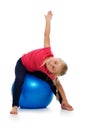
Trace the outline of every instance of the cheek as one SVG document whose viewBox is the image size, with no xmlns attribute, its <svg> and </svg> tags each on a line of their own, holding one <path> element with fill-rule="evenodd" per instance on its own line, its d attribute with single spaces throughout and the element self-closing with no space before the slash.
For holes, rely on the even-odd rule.
<svg viewBox="0 0 87 130">
<path fill-rule="evenodd" d="M 51 70 L 51 66 L 49 65 L 48 64 L 48 69 Z"/>
<path fill-rule="evenodd" d="M 48 63 L 46 66 L 49 71 L 49 69 L 50 67 Z"/>
<path fill-rule="evenodd" d="M 47 67 L 47 69 L 51 72 L 52 72 L 52 68 L 49 64 Z"/>
</svg>

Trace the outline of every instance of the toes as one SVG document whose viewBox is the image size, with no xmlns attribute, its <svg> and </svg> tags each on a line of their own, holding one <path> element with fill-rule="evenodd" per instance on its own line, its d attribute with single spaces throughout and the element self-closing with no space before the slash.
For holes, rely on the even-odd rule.
<svg viewBox="0 0 87 130">
<path fill-rule="evenodd" d="M 17 111 L 11 111 L 10 114 L 17 114 Z"/>
</svg>

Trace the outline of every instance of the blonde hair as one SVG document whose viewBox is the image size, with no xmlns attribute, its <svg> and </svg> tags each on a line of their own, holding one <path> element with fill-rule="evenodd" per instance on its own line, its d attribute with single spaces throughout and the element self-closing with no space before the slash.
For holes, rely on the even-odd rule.
<svg viewBox="0 0 87 130">
<path fill-rule="evenodd" d="M 66 75 L 66 73 L 68 69 L 68 66 L 67 65 L 63 60 L 62 69 L 60 73 L 60 76 L 63 76 L 65 73 Z"/>
<path fill-rule="evenodd" d="M 66 63 L 62 60 L 62 67 L 61 72 L 56 74 L 56 76 L 61 76 L 65 75 L 68 69 L 68 67 Z"/>
</svg>

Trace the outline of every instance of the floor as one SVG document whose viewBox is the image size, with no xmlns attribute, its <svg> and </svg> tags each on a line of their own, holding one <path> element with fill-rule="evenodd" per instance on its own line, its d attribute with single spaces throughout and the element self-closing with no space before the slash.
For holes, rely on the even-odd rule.
<svg viewBox="0 0 87 130">
<path fill-rule="evenodd" d="M 78 129 L 85 130 L 87 129 L 86 116 L 86 110 L 82 105 L 78 104 L 78 106 L 75 105 L 74 111 L 70 112 L 71 111 L 61 110 L 60 105 L 61 104 L 58 104 L 55 98 L 54 96 L 54 98 L 48 107 L 49 108 L 41 109 L 29 109 L 27 110 L 23 109 L 19 109 L 19 111 L 18 115 L 10 115 L 9 112 L 10 108 L 6 107 L 3 108 L 3 111 L 1 108 L 0 120 L 1 128 L 6 129 L 6 128 L 15 130 L 16 128 L 19 129 L 26 129 L 26 128 L 31 130 L 36 129 L 40 130 L 41 129 L 59 129 L 63 130 L 65 129 L 69 130 Z"/>
</svg>

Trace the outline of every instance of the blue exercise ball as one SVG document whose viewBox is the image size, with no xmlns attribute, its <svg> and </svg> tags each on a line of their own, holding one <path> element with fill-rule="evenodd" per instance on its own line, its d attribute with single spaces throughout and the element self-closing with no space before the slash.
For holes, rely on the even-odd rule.
<svg viewBox="0 0 87 130">
<path fill-rule="evenodd" d="M 48 83 L 40 79 L 39 78 L 29 74 L 27 74 L 24 81 L 22 92 L 20 97 L 19 104 L 20 108 L 27 109 L 32 109 L 36 108 L 34 109 L 39 108 L 37 109 L 42 108 L 46 108 L 51 102 L 53 97 L 53 93 Z"/>
</svg>

